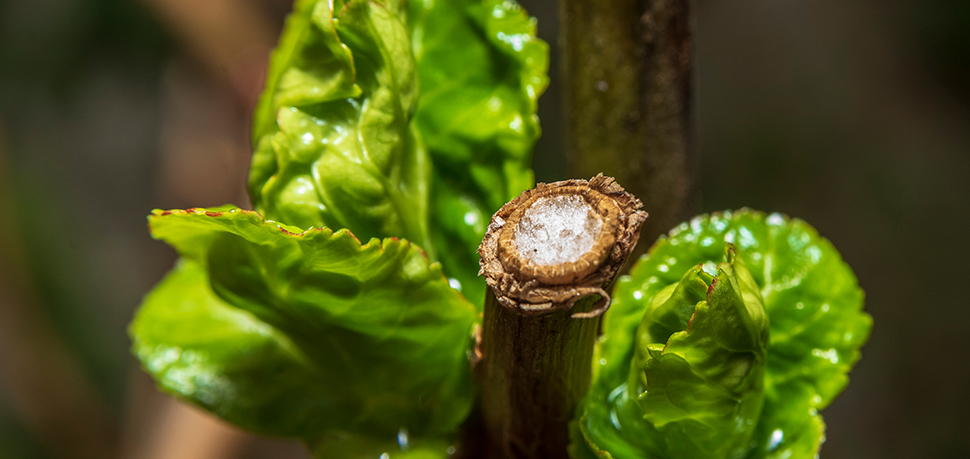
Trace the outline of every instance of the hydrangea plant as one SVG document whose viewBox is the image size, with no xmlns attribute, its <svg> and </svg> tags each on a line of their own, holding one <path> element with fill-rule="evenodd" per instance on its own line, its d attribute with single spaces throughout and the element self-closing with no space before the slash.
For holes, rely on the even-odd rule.
<svg viewBox="0 0 970 459">
<path fill-rule="evenodd" d="M 473 411 L 477 396 L 469 364 L 487 286 L 479 277 L 478 247 L 492 213 L 533 184 L 531 149 L 539 133 L 536 104 L 547 83 L 548 46 L 535 37 L 535 22 L 513 0 L 298 0 L 271 60 L 266 87 L 252 120 L 254 152 L 248 186 L 254 211 L 234 207 L 155 211 L 148 217 L 152 236 L 173 246 L 181 256 L 175 267 L 146 297 L 130 328 L 134 353 L 163 390 L 243 428 L 260 433 L 302 439 L 317 458 L 441 458 L 455 455 L 458 430 Z M 841 391 L 871 327 L 855 277 L 830 244 L 802 221 L 743 210 L 695 218 L 659 241 L 617 285 L 592 365 L 593 383 L 571 426 L 573 457 L 658 458 L 814 458 L 824 435 L 819 411 Z"/>
</svg>

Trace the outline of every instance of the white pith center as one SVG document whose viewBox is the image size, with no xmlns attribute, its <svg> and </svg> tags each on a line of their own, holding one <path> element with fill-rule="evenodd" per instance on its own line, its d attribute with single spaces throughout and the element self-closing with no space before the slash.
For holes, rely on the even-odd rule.
<svg viewBox="0 0 970 459">
<path fill-rule="evenodd" d="M 601 230 L 602 222 L 582 197 L 575 195 L 561 195 L 537 199 L 524 213 L 515 229 L 514 238 L 519 257 L 538 265 L 556 265 L 569 262 L 575 262 L 592 249 Z"/>
</svg>

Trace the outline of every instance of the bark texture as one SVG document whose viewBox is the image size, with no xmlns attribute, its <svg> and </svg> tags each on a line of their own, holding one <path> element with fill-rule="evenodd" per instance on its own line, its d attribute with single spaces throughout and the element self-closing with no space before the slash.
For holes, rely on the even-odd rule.
<svg viewBox="0 0 970 459">
<path fill-rule="evenodd" d="M 508 459 L 567 459 L 568 425 L 579 401 L 590 385 L 592 352 L 600 317 L 572 318 L 569 310 L 559 309 L 537 316 L 526 316 L 503 306 L 498 301 L 490 288 L 486 294 L 483 327 L 484 334 L 480 349 L 483 359 L 476 368 L 481 385 L 483 425 L 487 436 L 486 457 Z M 589 311 L 600 297 L 591 295 L 582 299 L 573 307 L 573 311 Z"/>
</svg>

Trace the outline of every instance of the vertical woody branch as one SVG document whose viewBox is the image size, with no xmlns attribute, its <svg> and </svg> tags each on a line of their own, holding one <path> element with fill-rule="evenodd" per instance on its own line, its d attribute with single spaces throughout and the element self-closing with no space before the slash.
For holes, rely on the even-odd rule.
<svg viewBox="0 0 970 459">
<path fill-rule="evenodd" d="M 691 83 L 691 32 L 689 0 L 561 0 L 561 70 L 568 130 L 567 145 L 570 175 L 587 176 L 600 172 L 613 176 L 632 193 L 640 198 L 655 217 L 645 224 L 642 233 L 648 242 L 693 215 L 694 200 L 689 155 L 689 134 Z M 650 245 L 645 243 L 633 256 L 641 255 Z"/>
<path fill-rule="evenodd" d="M 568 424 L 579 400 L 588 389 L 591 375 L 591 358 L 600 314 L 609 307 L 610 297 L 605 290 L 636 245 L 640 227 L 647 215 L 638 199 L 626 192 L 611 178 L 600 175 L 590 180 L 574 180 L 538 185 L 504 206 L 493 217 L 480 249 L 482 272 L 490 288 L 486 298 L 483 328 L 475 374 L 481 390 L 482 410 L 488 458 L 565 458 L 568 441 Z"/>
</svg>

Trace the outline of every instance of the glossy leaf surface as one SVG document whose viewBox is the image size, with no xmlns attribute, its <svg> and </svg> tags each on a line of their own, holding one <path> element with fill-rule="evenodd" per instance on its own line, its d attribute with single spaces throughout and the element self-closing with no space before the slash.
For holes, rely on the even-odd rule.
<svg viewBox="0 0 970 459">
<path fill-rule="evenodd" d="M 428 192 L 431 182 L 431 165 L 412 119 L 418 96 L 418 82 L 404 7 L 400 0 L 372 1 L 365 0 L 335 1 L 298 1 L 271 60 L 266 89 L 254 116 L 254 153 L 248 186 L 254 207 L 268 218 L 303 228 L 315 227 L 346 228 L 363 238 L 396 236 L 409 238 L 430 249 L 427 232 Z"/>
<path fill-rule="evenodd" d="M 663 437 L 662 450 L 671 458 L 722 457 L 737 457 L 745 452 L 761 410 L 763 398 L 762 388 L 768 332 L 768 322 L 759 292 L 743 262 L 736 258 L 733 246 L 729 246 L 727 260 L 717 266 L 717 276 L 708 282 L 702 281 L 707 276 L 700 267 L 693 268 L 667 296 L 662 291 L 653 300 L 653 312 L 663 314 L 673 312 L 682 318 L 673 334 L 655 335 L 649 328 L 658 323 L 648 310 L 637 332 L 636 347 L 627 384 L 628 398 L 637 401 L 643 413 L 643 419 L 655 426 Z M 690 305 L 694 306 L 690 314 L 677 314 L 688 311 Z"/>
<path fill-rule="evenodd" d="M 325 415 L 336 408 L 328 396 L 316 369 L 285 335 L 246 312 L 226 304 L 211 291 L 205 271 L 195 262 L 182 260 L 146 298 L 130 329 L 134 344 L 134 352 L 164 390 L 195 403 L 229 421 L 251 430 L 268 434 L 308 436 L 320 430 L 316 426 Z"/>
<path fill-rule="evenodd" d="M 304 438 L 312 445 L 339 431 L 394 440 L 403 428 L 416 438 L 453 433 L 470 409 L 473 397 L 467 358 L 471 329 L 477 317 L 474 307 L 449 286 L 438 265 L 430 263 L 422 251 L 406 241 L 394 239 L 375 240 L 363 245 L 348 231 L 302 230 L 265 220 L 255 212 L 226 208 L 218 210 L 155 211 L 149 221 L 154 236 L 171 244 L 197 269 L 186 275 L 184 264 L 148 298 L 132 328 L 137 354 L 165 388 L 253 430 Z M 197 359 L 179 358 L 181 367 L 159 369 L 151 362 L 177 347 L 183 356 L 191 349 Z M 210 374 L 209 368 L 245 368 L 248 372 L 225 372 L 213 380 L 197 377 L 191 385 L 168 384 L 186 374 Z M 255 342 L 263 352 L 246 352 L 246 342 Z M 274 393 L 288 398 L 285 404 L 270 403 Z M 210 347 L 195 347 L 193 339 L 214 342 Z M 207 362 L 208 367 L 193 368 L 195 361 Z M 216 318 L 226 325 L 206 325 Z M 198 284 L 207 278 L 210 290 Z"/>
<path fill-rule="evenodd" d="M 814 458 L 823 439 L 824 426 L 817 411 L 827 406 L 846 385 L 848 372 L 859 357 L 859 347 L 867 340 L 872 319 L 862 311 L 863 296 L 854 275 L 830 243 L 803 221 L 745 210 L 700 216 L 682 225 L 658 241 L 627 276 L 618 281 L 613 304 L 604 322 L 604 333 L 596 353 L 593 386 L 582 408 L 573 441 L 583 440 L 588 446 L 573 444 L 578 458 L 591 452 L 601 457 L 648 458 L 677 457 L 661 434 L 664 427 L 655 415 L 645 414 L 642 406 L 622 400 L 629 397 L 629 381 L 641 342 L 637 331 L 649 311 L 661 310 L 655 299 L 674 290 L 671 286 L 690 279 L 683 274 L 694 270 L 699 280 L 704 278 L 698 266 L 711 273 L 722 258 L 724 243 L 734 243 L 762 297 L 769 322 L 769 334 L 763 385 L 764 403 L 752 437 L 741 457 L 753 458 Z M 676 345 L 676 332 L 667 343 L 668 349 Z M 731 359 L 723 359 L 722 366 L 732 365 Z M 725 445 L 737 439 L 724 438 Z"/>
<path fill-rule="evenodd" d="M 536 37 L 536 24 L 518 4 L 511 0 L 454 0 L 448 1 L 412 0 L 410 4 L 413 45 L 421 88 L 415 119 L 434 164 L 434 192 L 431 201 L 432 237 L 447 274 L 459 281 L 466 295 L 480 305 L 484 294 L 484 282 L 476 276 L 479 268 L 476 249 L 481 242 L 491 215 L 505 203 L 533 185 L 531 162 L 532 147 L 539 135 L 537 101 L 547 85 L 548 46 Z"/>
</svg>

